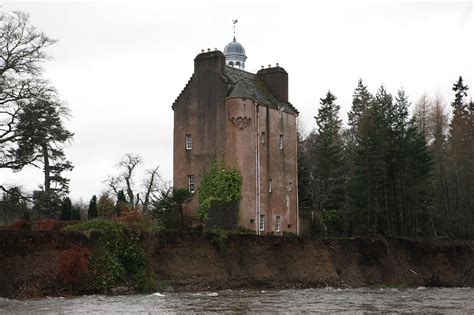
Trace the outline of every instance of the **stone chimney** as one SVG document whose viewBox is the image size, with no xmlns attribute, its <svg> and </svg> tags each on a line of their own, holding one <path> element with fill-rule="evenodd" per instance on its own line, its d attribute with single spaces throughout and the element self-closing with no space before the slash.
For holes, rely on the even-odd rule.
<svg viewBox="0 0 474 315">
<path fill-rule="evenodd" d="M 202 53 L 198 54 L 194 60 L 194 73 L 198 75 L 204 75 L 208 73 L 214 73 L 218 72 L 223 73 L 225 65 L 225 57 L 222 52 L 217 50 L 211 51 L 208 49 L 207 53 L 202 50 Z"/>
<path fill-rule="evenodd" d="M 280 68 L 277 63 L 277 67 L 262 69 L 257 72 L 257 75 L 260 80 L 262 80 L 268 90 L 273 93 L 275 97 L 281 101 L 288 102 L 288 74 L 281 66 Z"/>
</svg>

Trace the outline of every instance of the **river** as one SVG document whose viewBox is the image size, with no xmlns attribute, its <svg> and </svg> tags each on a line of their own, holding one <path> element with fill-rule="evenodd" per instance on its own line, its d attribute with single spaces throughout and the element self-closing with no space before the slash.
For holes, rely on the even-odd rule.
<svg viewBox="0 0 474 315">
<path fill-rule="evenodd" d="M 112 296 L 95 295 L 67 298 L 62 297 L 20 300 L 0 299 L 0 314 L 29 313 L 73 313 L 106 314 L 121 312 L 126 313 L 145 313 L 232 312 L 244 313 L 249 312 L 317 312 L 363 314 L 370 313 L 445 313 L 474 314 L 474 288 L 427 288 L 421 287 L 414 289 L 370 289 L 366 288 L 352 289 L 323 288 L 313 289 L 261 290 L 228 290 L 212 292 L 200 292 L 158 293 L 146 295 Z"/>
</svg>

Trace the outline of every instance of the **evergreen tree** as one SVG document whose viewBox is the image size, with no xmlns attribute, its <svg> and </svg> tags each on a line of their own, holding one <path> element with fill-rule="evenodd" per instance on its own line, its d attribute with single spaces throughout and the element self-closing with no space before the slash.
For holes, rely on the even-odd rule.
<svg viewBox="0 0 474 315">
<path fill-rule="evenodd" d="M 352 107 L 348 115 L 349 119 L 349 136 L 346 142 L 346 146 L 349 159 L 349 179 L 347 189 L 347 196 L 346 211 L 349 224 L 350 233 L 368 233 L 372 225 L 374 209 L 373 202 L 373 176 L 372 163 L 373 159 L 371 155 L 372 140 L 371 135 L 375 127 L 375 117 L 373 107 L 373 97 L 360 79 L 353 95 Z"/>
<path fill-rule="evenodd" d="M 450 126 L 449 144 L 450 148 L 451 167 L 449 179 L 450 187 L 450 208 L 453 212 L 455 219 L 456 225 L 451 233 L 459 237 L 473 236 L 474 232 L 474 221 L 472 208 L 474 208 L 474 167 L 473 156 L 474 152 L 473 145 L 474 140 L 472 107 L 465 99 L 467 95 L 468 86 L 464 85 L 462 77 L 459 77 L 458 81 L 454 84 L 453 89 L 455 96 L 454 100 L 451 104 L 453 109 L 453 114 Z"/>
<path fill-rule="evenodd" d="M 128 203 L 123 190 L 119 190 L 117 194 L 117 200 L 115 206 L 115 212 L 117 216 L 120 216 L 123 212 L 127 212 L 128 208 Z"/>
<path fill-rule="evenodd" d="M 22 196 L 22 192 L 20 187 L 11 187 L 8 191 L 4 192 L 0 201 L 0 223 L 5 225 L 10 223 L 22 217 L 26 213 L 28 213 L 28 208 L 27 204 L 25 200 Z"/>
<path fill-rule="evenodd" d="M 357 127 L 369 106 L 372 100 L 372 96 L 365 85 L 363 84 L 362 79 L 359 79 L 358 84 L 354 92 L 353 97 L 352 106 L 351 110 L 348 115 L 349 125 L 353 128 L 357 129 Z"/>
<path fill-rule="evenodd" d="M 65 143 L 72 139 L 73 134 L 65 128 L 62 119 L 67 116 L 67 109 L 62 106 L 57 102 L 52 100 L 41 99 L 34 101 L 30 104 L 22 109 L 19 115 L 19 121 L 16 127 L 16 131 L 20 138 L 18 142 L 18 147 L 14 152 L 17 160 L 34 160 L 39 162 L 43 165 L 44 181 L 43 189 L 46 194 L 67 194 L 69 190 L 69 180 L 62 176 L 63 171 L 71 171 L 73 167 L 70 161 L 66 160 L 63 148 Z"/>
<path fill-rule="evenodd" d="M 452 219 L 450 215 L 449 204 L 449 193 L 447 177 L 448 163 L 447 141 L 446 136 L 447 132 L 448 118 L 444 111 L 444 106 L 441 99 L 439 97 L 434 100 L 430 115 L 430 124 L 432 127 L 432 140 L 429 146 L 430 151 L 433 157 L 433 173 L 430 192 L 433 197 L 433 215 L 437 229 L 446 236 L 449 232 Z M 435 231 L 435 236 L 438 236 L 438 231 Z"/>
<path fill-rule="evenodd" d="M 88 209 L 88 218 L 89 220 L 94 219 L 97 217 L 97 199 L 96 195 L 93 195 L 90 201 Z"/>
<path fill-rule="evenodd" d="M 342 209 L 344 199 L 343 195 L 344 175 L 343 145 L 340 134 L 341 122 L 339 115 L 340 106 L 334 102 L 336 98 L 329 90 L 324 98 L 320 99 L 321 106 L 316 117 L 317 129 L 319 135 L 314 160 L 316 167 L 313 178 L 316 191 L 315 197 L 317 209 L 322 210 L 327 209 L 338 210 Z"/>
<path fill-rule="evenodd" d="M 166 187 L 161 189 L 158 198 L 152 202 L 152 206 L 151 214 L 162 228 L 167 229 L 182 229 L 186 226 L 185 222 L 183 206 L 184 202 L 190 197 L 191 193 L 185 188 Z"/>
<path fill-rule="evenodd" d="M 60 197 L 56 194 L 52 193 L 48 194 L 43 190 L 37 190 L 33 192 L 33 206 L 32 210 L 37 213 L 39 218 L 56 218 L 59 216 L 61 209 L 61 201 Z"/>
<path fill-rule="evenodd" d="M 81 211 L 81 207 L 78 205 L 74 206 L 72 206 L 71 211 L 71 220 L 75 221 L 79 221 L 81 219 L 80 215 Z"/>
<path fill-rule="evenodd" d="M 72 204 L 70 198 L 67 197 L 63 199 L 61 206 L 61 215 L 60 219 L 63 221 L 67 221 L 71 220 L 72 214 Z"/>
</svg>

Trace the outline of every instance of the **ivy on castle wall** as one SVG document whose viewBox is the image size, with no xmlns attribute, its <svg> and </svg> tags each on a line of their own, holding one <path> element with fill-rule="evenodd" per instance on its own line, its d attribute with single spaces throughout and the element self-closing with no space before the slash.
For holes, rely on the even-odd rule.
<svg viewBox="0 0 474 315">
<path fill-rule="evenodd" d="M 214 161 L 209 172 L 204 174 L 204 175 L 199 188 L 199 207 L 197 213 L 198 217 L 202 222 L 206 222 L 208 218 L 208 211 L 210 207 L 218 203 L 235 202 L 241 199 L 241 193 L 242 177 L 236 168 L 226 168 L 223 163 L 218 164 Z"/>
</svg>

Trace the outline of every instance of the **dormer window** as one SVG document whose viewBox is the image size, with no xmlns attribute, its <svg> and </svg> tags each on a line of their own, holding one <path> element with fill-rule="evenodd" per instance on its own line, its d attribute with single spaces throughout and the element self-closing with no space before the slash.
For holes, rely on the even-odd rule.
<svg viewBox="0 0 474 315">
<path fill-rule="evenodd" d="M 186 146 L 186 150 L 192 150 L 192 138 L 191 134 L 186 134 L 186 141 L 185 139 Z"/>
</svg>

